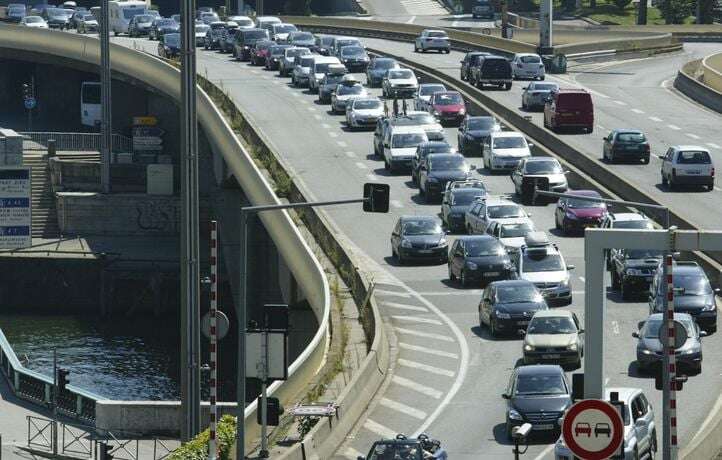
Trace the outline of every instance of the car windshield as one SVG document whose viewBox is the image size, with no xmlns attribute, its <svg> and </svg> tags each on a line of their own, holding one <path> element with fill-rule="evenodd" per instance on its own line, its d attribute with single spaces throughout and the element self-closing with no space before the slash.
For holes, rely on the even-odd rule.
<svg viewBox="0 0 722 460">
<path fill-rule="evenodd" d="M 311 56 L 305 57 L 307 56 L 305 56 L 301 58 L 300 62 L 300 66 L 303 67 L 310 67 L 314 62 L 315 57 Z"/>
<path fill-rule="evenodd" d="M 550 374 L 526 375 L 522 374 L 517 376 L 515 388 L 515 395 L 521 396 L 528 395 L 556 395 L 567 394 L 567 390 L 562 375 L 558 374 Z"/>
<path fill-rule="evenodd" d="M 307 55 L 311 54 L 309 49 L 303 48 L 294 48 L 292 49 L 287 49 L 285 52 L 285 56 L 289 58 L 294 58 L 297 56 Z"/>
<path fill-rule="evenodd" d="M 528 223 L 516 223 L 514 224 L 506 224 L 501 226 L 499 237 L 502 238 L 513 238 L 524 237 L 528 232 L 533 231 L 533 227 Z"/>
<path fill-rule="evenodd" d="M 506 254 L 504 247 L 498 240 L 491 238 L 485 238 L 483 239 L 477 239 L 467 240 L 464 245 L 465 253 L 466 257 L 500 256 Z"/>
<path fill-rule="evenodd" d="M 146 15 L 138 15 L 135 20 L 137 24 L 138 23 L 145 23 L 152 22 L 154 18 L 152 17 L 154 16 Z"/>
<path fill-rule="evenodd" d="M 403 134 L 397 134 L 393 135 L 392 144 L 392 148 L 409 148 L 414 147 L 423 142 L 427 141 L 426 135 L 422 133 L 405 133 Z"/>
<path fill-rule="evenodd" d="M 163 39 L 165 44 L 171 46 L 179 46 L 180 44 L 180 34 L 174 33 L 172 34 L 164 34 Z"/>
<path fill-rule="evenodd" d="M 418 114 L 414 114 L 408 115 L 409 117 L 410 118 L 419 124 L 425 125 L 428 124 L 435 124 L 436 120 L 431 114 L 427 113 L 416 113 Z"/>
<path fill-rule="evenodd" d="M 377 109 L 381 107 L 381 101 L 377 100 L 358 100 L 353 103 L 353 108 L 359 110 L 364 110 Z"/>
<path fill-rule="evenodd" d="M 341 54 L 344 56 L 362 56 L 365 52 L 363 48 L 355 46 L 348 46 L 341 49 Z"/>
<path fill-rule="evenodd" d="M 246 19 L 238 20 L 240 19 L 235 19 L 234 21 L 240 27 L 249 27 L 253 25 L 253 21 L 250 19 Z"/>
<path fill-rule="evenodd" d="M 675 296 L 694 296 L 711 295 L 713 292 L 709 282 L 706 277 L 701 274 L 697 275 L 679 275 L 675 273 L 673 277 Z M 666 287 L 665 283 L 658 283 L 658 291 L 666 291 Z"/>
<path fill-rule="evenodd" d="M 579 198 L 567 198 L 567 206 L 570 208 L 579 208 L 583 209 L 590 208 L 602 208 L 602 209 L 606 208 L 606 204 L 602 202 L 598 202 L 586 200 Z M 601 197 L 595 196 L 591 196 L 591 198 L 599 198 Z"/>
<path fill-rule="evenodd" d="M 445 86 L 440 84 L 437 84 L 433 85 L 425 85 L 420 87 L 419 90 L 419 95 L 424 96 L 431 95 L 436 92 L 441 92 L 446 90 Z"/>
<path fill-rule="evenodd" d="M 467 166 L 465 160 L 462 156 L 442 156 L 444 157 L 430 158 L 429 165 L 429 170 L 466 170 Z"/>
<path fill-rule="evenodd" d="M 284 46 L 275 45 L 270 47 L 269 51 L 272 56 L 282 56 L 286 47 Z"/>
<path fill-rule="evenodd" d="M 626 229 L 653 229 L 654 227 L 651 221 L 646 220 L 638 220 L 614 222 L 613 228 Z"/>
<path fill-rule="evenodd" d="M 158 27 L 171 26 L 176 26 L 177 24 L 171 19 L 161 19 L 163 20 L 158 20 L 156 23 Z"/>
<path fill-rule="evenodd" d="M 490 117 L 473 117 L 468 120 L 468 130 L 490 130 L 495 124 L 495 120 Z"/>
<path fill-rule="evenodd" d="M 214 23 L 210 24 L 210 27 L 215 30 L 222 29 L 223 29 L 226 27 L 226 23 L 218 22 L 219 23 Z"/>
<path fill-rule="evenodd" d="M 357 40 L 353 39 L 343 39 L 341 40 L 337 40 L 336 45 L 336 49 L 340 49 L 347 46 L 357 45 L 360 46 L 360 44 Z"/>
<path fill-rule="evenodd" d="M 497 303 L 517 303 L 538 302 L 542 302 L 542 296 L 535 286 L 527 284 L 519 285 L 521 284 L 505 285 L 503 284 L 496 287 L 495 299 Z"/>
<path fill-rule="evenodd" d="M 451 205 L 456 206 L 467 206 L 472 204 L 478 196 L 484 194 L 478 190 L 460 190 L 452 193 L 451 198 Z"/>
<path fill-rule="evenodd" d="M 479 55 L 475 55 L 471 56 L 470 60 L 470 64 L 473 65 L 477 65 L 480 61 L 488 55 L 486 54 L 477 54 Z"/>
<path fill-rule="evenodd" d="M 352 85 L 345 85 L 341 84 L 337 90 L 337 95 L 357 95 L 362 94 L 364 89 L 362 85 L 358 84 Z"/>
<path fill-rule="evenodd" d="M 551 160 L 547 160 L 543 161 L 530 161 L 526 163 L 525 168 L 527 174 L 561 174 L 562 170 L 561 166 L 557 161 Z"/>
<path fill-rule="evenodd" d="M 318 63 L 316 64 L 315 65 L 315 73 L 320 73 L 322 74 L 327 72 L 332 63 Z"/>
<path fill-rule="evenodd" d="M 254 30 L 252 31 L 248 31 L 244 32 L 243 36 L 245 40 L 252 39 L 256 39 L 267 38 L 267 31 L 263 30 L 264 31 L 258 30 Z"/>
<path fill-rule="evenodd" d="M 711 160 L 709 154 L 704 151 L 681 151 L 678 156 L 678 160 L 677 160 L 679 164 L 710 164 Z"/>
<path fill-rule="evenodd" d="M 294 41 L 299 40 L 307 41 L 308 40 L 312 40 L 314 36 L 310 33 L 306 32 L 299 32 L 294 34 L 293 39 Z"/>
<path fill-rule="evenodd" d="M 126 20 L 129 20 L 136 16 L 136 15 L 145 13 L 144 9 L 138 8 L 136 9 L 123 9 L 123 15 Z"/>
<path fill-rule="evenodd" d="M 283 25 L 279 25 L 274 27 L 274 33 L 288 33 L 296 31 L 298 29 L 293 25 L 289 24 L 285 24 Z"/>
<path fill-rule="evenodd" d="M 550 317 L 545 316 L 533 318 L 529 324 L 527 332 L 529 334 L 571 334 L 577 332 L 577 328 L 572 319 L 566 316 Z"/>
<path fill-rule="evenodd" d="M 375 61 L 373 68 L 375 69 L 382 70 L 386 70 L 394 68 L 398 66 L 397 62 L 395 60 L 389 59 L 380 59 Z"/>
<path fill-rule="evenodd" d="M 398 70 L 393 70 L 389 71 L 389 78 L 394 79 L 407 79 L 412 78 L 413 74 L 411 70 L 405 69 L 402 69 Z"/>
<path fill-rule="evenodd" d="M 551 91 L 556 89 L 559 87 L 555 84 L 545 83 L 536 83 L 532 85 L 530 85 L 529 89 L 536 91 Z"/>
<path fill-rule="evenodd" d="M 422 448 L 418 444 L 412 443 L 403 443 L 395 442 L 393 443 L 381 441 L 374 444 L 373 451 L 367 460 L 421 460 L 423 456 Z"/>
<path fill-rule="evenodd" d="M 524 272 L 529 273 L 559 271 L 565 270 L 563 260 L 559 254 L 546 254 L 546 251 L 533 251 L 527 250 L 524 255 L 522 267 Z"/>
<path fill-rule="evenodd" d="M 402 235 L 438 235 L 442 233 L 442 229 L 440 223 L 432 220 L 412 220 L 404 222 L 402 229 Z"/>
<path fill-rule="evenodd" d="M 25 20 L 26 23 L 39 23 L 44 21 L 41 17 L 33 16 L 29 16 L 31 17 L 26 17 Z"/>
<path fill-rule="evenodd" d="M 63 17 L 67 16 L 67 14 L 64 10 L 55 8 L 49 8 L 51 9 L 47 9 L 47 15 L 50 17 Z"/>
<path fill-rule="evenodd" d="M 494 138 L 493 143 L 493 148 L 499 149 L 503 149 L 524 148 L 527 146 L 524 137 L 500 137 Z"/>
<path fill-rule="evenodd" d="M 515 204 L 503 204 L 501 205 L 492 205 L 487 207 L 487 213 L 489 218 L 506 218 L 525 217 L 526 215 L 523 209 L 519 206 Z"/>
<path fill-rule="evenodd" d="M 519 60 L 523 63 L 528 63 L 526 64 L 533 63 L 541 63 L 541 60 L 539 56 L 521 56 Z"/>
<path fill-rule="evenodd" d="M 640 335 L 644 338 L 659 338 L 659 330 L 662 325 L 664 321 L 661 319 L 652 319 L 646 321 L 644 325 L 642 333 Z M 695 337 L 697 336 L 696 329 L 692 320 L 686 319 L 675 318 L 675 321 L 682 323 L 685 327 L 689 336 Z"/>
<path fill-rule="evenodd" d="M 195 27 L 195 31 L 198 33 L 202 33 L 206 32 L 211 28 L 207 25 L 196 25 Z"/>
<path fill-rule="evenodd" d="M 336 85 L 342 81 L 344 75 L 326 75 L 325 80 L 325 85 Z"/>
<path fill-rule="evenodd" d="M 625 252 L 626 257 L 630 259 L 638 259 L 657 258 L 661 258 L 663 254 L 662 250 L 646 249 L 630 249 Z"/>
<path fill-rule="evenodd" d="M 434 104 L 443 106 L 448 105 L 456 105 L 463 104 L 463 100 L 460 94 L 456 93 L 444 93 L 442 94 L 437 94 L 434 99 Z"/>
<path fill-rule="evenodd" d="M 423 156 L 434 153 L 453 153 L 453 148 L 449 144 L 443 143 L 435 143 L 430 145 L 426 145 L 422 147 L 420 147 L 420 151 Z"/>
<path fill-rule="evenodd" d="M 618 142 L 635 143 L 641 143 L 646 142 L 646 138 L 643 133 L 624 132 L 618 134 L 616 139 Z"/>
</svg>

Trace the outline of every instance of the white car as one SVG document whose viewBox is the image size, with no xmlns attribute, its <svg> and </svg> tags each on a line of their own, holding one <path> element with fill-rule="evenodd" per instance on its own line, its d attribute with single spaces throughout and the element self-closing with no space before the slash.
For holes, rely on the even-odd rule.
<svg viewBox="0 0 722 460">
<path fill-rule="evenodd" d="M 402 98 L 411 98 L 418 91 L 418 81 L 413 71 L 409 69 L 391 69 L 387 71 L 382 82 L 382 94 L 384 98 L 393 98 L 397 97 Z"/>
<path fill-rule="evenodd" d="M 314 61 L 317 56 L 310 54 L 305 55 L 298 55 L 295 59 L 295 65 L 291 73 L 292 83 L 295 87 L 303 86 L 308 86 L 310 79 L 311 71 Z"/>
<path fill-rule="evenodd" d="M 421 126 L 409 126 L 397 125 L 387 131 L 383 141 L 383 154 L 386 169 L 392 172 L 403 169 L 407 170 L 410 169 L 418 145 L 429 140 L 425 131 Z"/>
<path fill-rule="evenodd" d="M 492 224 L 496 222 L 503 224 L 516 222 L 520 219 L 531 217 L 522 206 L 504 197 L 498 196 L 489 196 L 481 198 L 470 206 L 465 215 L 465 225 L 467 233 L 472 234 L 479 234 L 486 233 L 487 228 Z"/>
<path fill-rule="evenodd" d="M 559 86 L 557 83 L 547 82 L 542 83 L 538 82 L 533 82 L 523 88 L 522 97 L 522 108 L 525 110 L 535 109 L 544 107 L 546 100 L 550 97 L 551 93 L 558 90 Z"/>
<path fill-rule="evenodd" d="M 515 169 L 511 172 L 511 179 L 514 185 L 515 193 L 524 198 L 525 178 L 534 178 L 530 181 L 526 180 L 527 186 L 537 179 L 545 178 L 548 182 L 548 191 L 563 193 L 568 190 L 568 183 L 565 172 L 557 159 L 550 157 L 538 156 L 540 157 L 531 157 L 523 159 Z"/>
<path fill-rule="evenodd" d="M 482 152 L 484 167 L 491 171 L 506 170 L 515 169 L 522 160 L 531 156 L 530 148 L 533 144 L 528 143 L 525 138 L 521 133 L 510 131 L 502 131 L 500 132 L 493 132 L 487 137 L 482 146 Z"/>
<path fill-rule="evenodd" d="M 226 18 L 228 22 L 232 22 L 236 24 L 239 29 L 251 29 L 255 27 L 254 21 L 247 16 L 230 16 Z"/>
<path fill-rule="evenodd" d="M 368 93 L 365 87 L 360 83 L 353 80 L 347 80 L 339 84 L 336 89 L 331 98 L 331 108 L 333 113 L 345 113 L 347 104 L 354 98 L 364 98 L 368 97 Z"/>
<path fill-rule="evenodd" d="M 658 155 L 662 162 L 661 171 L 662 185 L 667 186 L 671 189 L 675 189 L 679 185 L 698 185 L 706 188 L 711 192 L 714 187 L 714 181 L 715 169 L 708 149 L 693 145 L 671 146 L 664 155 Z"/>
<path fill-rule="evenodd" d="M 527 329 L 524 335 L 523 348 L 523 359 L 525 365 L 534 364 L 556 364 L 562 366 L 571 366 L 575 369 L 581 367 L 584 341 L 582 336 L 583 330 L 575 313 L 567 310 L 554 309 L 550 310 L 537 311 L 529 322 Z"/>
<path fill-rule="evenodd" d="M 492 222 L 487 228 L 486 233 L 497 238 L 505 247 L 506 251 L 511 254 L 518 251 L 525 242 L 525 238 L 527 234 L 536 230 L 533 221 L 527 217 L 523 217 L 504 222 Z"/>
<path fill-rule="evenodd" d="M 427 135 L 429 140 L 436 141 L 445 141 L 445 130 L 435 117 L 427 112 L 415 111 L 407 111 L 405 117 L 414 120 L 416 124 L 424 129 Z"/>
<path fill-rule="evenodd" d="M 448 54 L 450 51 L 450 41 L 446 32 L 442 30 L 436 30 L 426 29 L 421 32 L 420 36 L 415 39 L 414 52 L 426 52 L 430 50 L 436 50 L 440 52 L 444 52 Z"/>
<path fill-rule="evenodd" d="M 525 244 L 521 246 L 519 251 L 511 255 L 517 269 L 519 279 L 530 281 L 536 285 L 549 305 L 569 305 L 572 301 L 572 291 L 569 271 L 574 269 L 574 265 L 567 265 L 557 246 L 549 241 L 548 236 L 543 232 L 529 232 L 525 238 Z"/>
<path fill-rule="evenodd" d="M 348 127 L 352 129 L 357 128 L 374 128 L 377 122 L 384 114 L 384 107 L 381 101 L 375 97 L 358 97 L 351 100 L 346 106 L 346 122 Z"/>
<path fill-rule="evenodd" d="M 47 29 L 49 28 L 47 23 L 42 17 L 38 16 L 26 16 L 21 20 L 20 25 L 32 28 L 38 28 Z"/>
<path fill-rule="evenodd" d="M 275 41 L 280 44 L 282 43 L 286 43 L 290 33 L 298 31 L 295 25 L 291 24 L 283 23 L 278 24 L 272 24 L 271 26 L 270 33 L 271 39 Z"/>
<path fill-rule="evenodd" d="M 446 87 L 442 84 L 436 83 L 425 83 L 419 85 L 414 102 L 414 109 L 417 111 L 428 111 L 428 105 L 432 95 L 436 92 L 442 92 L 447 91 Z"/>
<path fill-rule="evenodd" d="M 541 58 L 538 54 L 530 53 L 517 53 L 511 61 L 512 73 L 514 79 L 534 79 L 545 80 L 545 69 Z"/>
</svg>

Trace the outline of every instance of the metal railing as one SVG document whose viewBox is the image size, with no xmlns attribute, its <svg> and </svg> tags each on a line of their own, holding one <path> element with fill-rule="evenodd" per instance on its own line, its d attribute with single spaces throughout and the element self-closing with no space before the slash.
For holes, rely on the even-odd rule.
<svg viewBox="0 0 722 460">
<path fill-rule="evenodd" d="M 101 145 L 101 135 L 98 133 L 76 133 L 54 132 L 19 132 L 25 139 L 46 148 L 49 140 L 55 140 L 57 151 L 100 151 Z M 121 152 L 132 153 L 132 139 L 118 134 L 112 134 L 112 152 Z"/>
</svg>

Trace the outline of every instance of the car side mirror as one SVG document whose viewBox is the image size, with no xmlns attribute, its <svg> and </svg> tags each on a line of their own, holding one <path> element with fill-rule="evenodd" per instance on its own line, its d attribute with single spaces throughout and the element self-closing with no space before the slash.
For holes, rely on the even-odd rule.
<svg viewBox="0 0 722 460">
<path fill-rule="evenodd" d="M 703 330 L 702 329 L 699 333 L 700 338 L 701 337 L 705 337 L 708 336 L 708 332 Z"/>
<path fill-rule="evenodd" d="M 522 329 L 518 329 L 517 331 L 518 335 L 525 336 L 526 334 L 526 330 Z"/>
<path fill-rule="evenodd" d="M 715 294 L 719 294 L 721 290 L 719 289 L 721 288 L 714 288 L 714 290 Z"/>
<path fill-rule="evenodd" d="M 510 399 L 510 395 L 506 393 L 502 393 L 501 396 L 504 399 L 508 399 L 506 400 Z"/>
<path fill-rule="evenodd" d="M 657 155 L 658 157 L 659 158 L 663 160 L 667 157 L 664 155 Z"/>
<path fill-rule="evenodd" d="M 472 164 L 471 166 L 470 164 L 470 169 L 472 170 L 476 170 L 477 168 L 478 167 L 474 164 Z"/>
<path fill-rule="evenodd" d="M 647 424 L 643 418 L 637 418 L 639 419 L 635 420 L 635 427 L 640 428 L 645 428 Z"/>
<path fill-rule="evenodd" d="M 582 334 L 585 333 L 585 330 L 583 329 L 579 329 L 578 332 L 578 334 Z"/>
<path fill-rule="evenodd" d="M 575 265 L 568 265 L 567 267 L 567 271 L 568 270 L 570 271 L 575 269 Z"/>
<path fill-rule="evenodd" d="M 528 86 L 524 86 L 523 88 L 522 86 L 522 89 L 527 90 L 528 88 Z"/>
<path fill-rule="evenodd" d="M 464 64 L 464 60 L 461 60 L 460 63 L 463 64 Z"/>
<path fill-rule="evenodd" d="M 528 143 L 528 147 L 530 148 L 535 146 L 534 145 L 533 143 Z"/>
<path fill-rule="evenodd" d="M 632 337 L 635 338 L 639 339 L 637 338 L 639 338 L 639 333 L 635 331 L 635 332 L 632 333 Z"/>
</svg>

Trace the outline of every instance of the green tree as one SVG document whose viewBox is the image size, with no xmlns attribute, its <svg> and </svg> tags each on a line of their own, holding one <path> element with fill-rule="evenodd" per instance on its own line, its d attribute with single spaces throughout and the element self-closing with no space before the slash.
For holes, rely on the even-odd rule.
<svg viewBox="0 0 722 460">
<path fill-rule="evenodd" d="M 666 23 L 669 24 L 682 24 L 686 18 L 692 14 L 694 4 L 694 0 L 665 0 L 662 5 L 662 13 Z"/>
<path fill-rule="evenodd" d="M 631 0 L 614 0 L 614 4 L 622 13 L 626 8 L 631 2 Z M 639 0 L 642 1 L 647 1 L 645 0 Z"/>
</svg>

